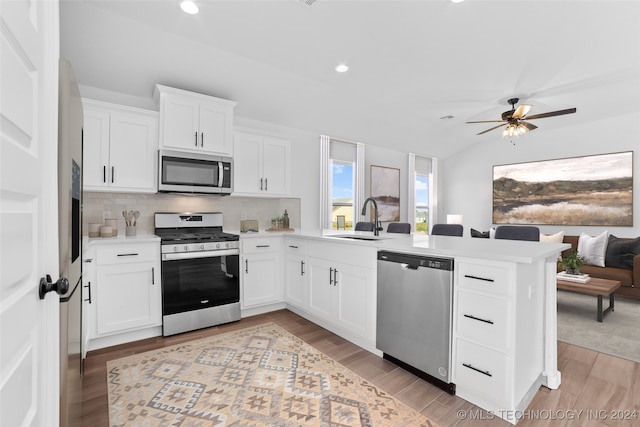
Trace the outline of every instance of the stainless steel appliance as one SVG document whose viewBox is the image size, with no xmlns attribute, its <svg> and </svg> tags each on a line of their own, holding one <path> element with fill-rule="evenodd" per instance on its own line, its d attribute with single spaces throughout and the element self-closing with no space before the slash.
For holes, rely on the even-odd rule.
<svg viewBox="0 0 640 427">
<path fill-rule="evenodd" d="M 68 280 L 68 290 L 60 296 L 60 426 L 79 426 L 81 411 L 82 336 L 81 289 L 82 267 L 82 147 L 83 108 L 80 94 L 71 65 L 68 61 L 60 60 L 59 67 L 59 75 L 58 180 L 59 276 Z"/>
<path fill-rule="evenodd" d="M 377 266 L 377 320 L 376 347 L 383 352 L 384 358 L 391 361 L 434 384 L 451 394 L 455 394 L 455 384 L 451 384 L 451 342 L 453 259 L 431 257 L 383 251 L 378 251 Z"/>
<path fill-rule="evenodd" d="M 239 236 L 223 232 L 223 213 L 155 213 L 155 234 L 161 238 L 163 335 L 166 336 L 238 320 L 240 319 L 239 248 Z"/>
<path fill-rule="evenodd" d="M 233 162 L 230 157 L 215 156 L 197 153 L 189 153 L 164 150 L 159 150 L 159 168 L 158 192 L 167 192 L 198 193 L 229 195 L 233 190 L 233 175 L 232 170 Z"/>
</svg>

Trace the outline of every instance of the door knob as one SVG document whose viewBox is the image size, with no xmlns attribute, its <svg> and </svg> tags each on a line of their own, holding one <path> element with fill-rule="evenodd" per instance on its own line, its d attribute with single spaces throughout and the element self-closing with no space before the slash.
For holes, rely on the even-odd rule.
<svg viewBox="0 0 640 427">
<path fill-rule="evenodd" d="M 39 285 L 39 295 L 40 299 L 44 299 L 46 293 L 51 291 L 55 291 L 59 295 L 63 295 L 68 291 L 69 287 L 69 282 L 67 278 L 62 277 L 58 279 L 54 284 L 52 281 L 51 276 L 47 274 L 46 277 L 41 277 Z"/>
</svg>

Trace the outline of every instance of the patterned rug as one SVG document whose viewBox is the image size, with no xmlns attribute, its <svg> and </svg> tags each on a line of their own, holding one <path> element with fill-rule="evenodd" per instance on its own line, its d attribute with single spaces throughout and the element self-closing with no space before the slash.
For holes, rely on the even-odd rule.
<svg viewBox="0 0 640 427">
<path fill-rule="evenodd" d="M 436 426 L 434 423 L 298 338 L 273 323 L 261 325 L 119 359 L 107 362 L 110 426 L 180 426 L 184 427 L 211 426 Z"/>
</svg>

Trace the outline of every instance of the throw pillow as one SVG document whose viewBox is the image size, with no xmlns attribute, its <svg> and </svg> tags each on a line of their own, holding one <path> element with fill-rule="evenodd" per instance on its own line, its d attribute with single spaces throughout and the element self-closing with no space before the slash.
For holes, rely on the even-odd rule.
<svg viewBox="0 0 640 427">
<path fill-rule="evenodd" d="M 605 267 L 605 259 L 608 240 L 608 231 L 606 231 L 596 236 L 590 236 L 583 232 L 579 237 L 577 250 L 580 256 L 584 258 L 586 264 Z"/>
<path fill-rule="evenodd" d="M 636 255 L 640 253 L 640 237 L 628 240 L 624 240 L 610 234 L 608 241 L 605 260 L 605 265 L 611 267 L 615 267 L 629 270 L 633 270 L 633 260 Z"/>
<path fill-rule="evenodd" d="M 479 231 L 472 228 L 470 229 L 471 237 L 482 238 L 489 238 L 489 231 Z"/>
<path fill-rule="evenodd" d="M 540 234 L 540 242 L 549 243 L 563 243 L 564 237 L 564 231 L 560 231 L 560 232 L 553 234 L 548 235 L 546 234 Z M 562 261 L 562 257 L 560 252 L 558 255 L 558 261 Z"/>
</svg>

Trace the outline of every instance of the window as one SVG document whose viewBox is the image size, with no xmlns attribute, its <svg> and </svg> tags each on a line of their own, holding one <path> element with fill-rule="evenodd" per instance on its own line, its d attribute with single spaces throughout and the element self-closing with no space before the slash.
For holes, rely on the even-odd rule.
<svg viewBox="0 0 640 427">
<path fill-rule="evenodd" d="M 409 206 L 408 222 L 412 223 L 412 228 L 415 233 L 419 233 L 428 234 L 433 220 L 434 208 L 436 201 L 435 192 L 434 171 L 436 164 L 435 159 L 416 156 L 413 154 L 409 154 L 409 172 L 408 176 L 409 188 L 408 200 Z"/>
<path fill-rule="evenodd" d="M 354 175 L 354 163 L 331 159 L 331 202 L 332 211 L 331 216 L 331 229 L 337 229 L 341 228 L 348 229 L 352 229 L 354 225 L 354 197 L 355 190 L 354 186 L 355 182 Z M 344 226 L 339 228 L 338 219 L 341 215 L 344 220 Z"/>
<path fill-rule="evenodd" d="M 353 229 L 355 224 L 360 218 L 360 212 L 355 208 L 363 203 L 364 185 L 364 145 L 360 143 L 351 143 L 332 139 L 323 135 L 320 137 L 321 149 L 321 174 L 320 227 L 334 229 Z M 340 216 L 340 224 L 337 223 Z"/>
</svg>

